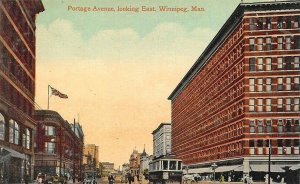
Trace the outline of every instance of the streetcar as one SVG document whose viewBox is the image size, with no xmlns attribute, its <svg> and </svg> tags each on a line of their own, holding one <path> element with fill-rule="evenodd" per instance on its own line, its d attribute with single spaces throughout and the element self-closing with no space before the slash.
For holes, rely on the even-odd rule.
<svg viewBox="0 0 300 184">
<path fill-rule="evenodd" d="M 161 156 L 153 159 L 149 164 L 149 184 L 181 184 L 182 182 L 182 160 L 178 159 L 173 155 L 168 155 L 164 156 Z"/>
</svg>

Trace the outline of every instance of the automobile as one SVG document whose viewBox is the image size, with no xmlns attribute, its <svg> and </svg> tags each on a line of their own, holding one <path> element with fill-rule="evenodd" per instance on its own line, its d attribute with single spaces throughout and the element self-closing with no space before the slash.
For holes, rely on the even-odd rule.
<svg viewBox="0 0 300 184">
<path fill-rule="evenodd" d="M 184 181 L 188 181 L 188 180 L 192 182 L 195 182 L 195 179 L 193 175 L 191 175 L 185 174 L 187 175 L 183 175 L 183 179 Z"/>
<path fill-rule="evenodd" d="M 96 180 L 92 177 L 88 177 L 84 178 L 83 184 L 97 184 Z"/>
</svg>

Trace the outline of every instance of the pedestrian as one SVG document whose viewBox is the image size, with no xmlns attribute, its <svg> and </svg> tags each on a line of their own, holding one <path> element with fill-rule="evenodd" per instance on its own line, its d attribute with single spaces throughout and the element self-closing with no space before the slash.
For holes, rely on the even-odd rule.
<svg viewBox="0 0 300 184">
<path fill-rule="evenodd" d="M 132 180 L 132 177 L 130 173 L 129 174 L 128 172 L 127 177 L 129 184 L 131 184 Z"/>
</svg>

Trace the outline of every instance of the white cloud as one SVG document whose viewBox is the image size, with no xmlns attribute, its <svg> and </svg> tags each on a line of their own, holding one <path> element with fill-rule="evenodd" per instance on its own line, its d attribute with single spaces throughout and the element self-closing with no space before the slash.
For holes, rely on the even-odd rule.
<svg viewBox="0 0 300 184">
<path fill-rule="evenodd" d="M 201 53 L 214 35 L 214 31 L 208 28 L 197 28 L 193 30 L 186 30 L 182 25 L 175 23 L 163 23 L 158 25 L 149 33 L 142 38 L 135 30 L 128 28 L 113 30 L 101 30 L 89 39 L 85 40 L 80 33 L 73 26 L 71 22 L 59 18 L 47 26 L 43 25 L 39 26 L 37 31 L 38 57 L 38 62 L 49 61 L 64 61 L 93 60 L 103 62 L 110 62 L 115 61 L 124 62 L 128 61 L 133 62 L 150 62 L 162 60 L 166 61 L 183 60 L 191 60 L 188 62 L 193 62 Z"/>
</svg>

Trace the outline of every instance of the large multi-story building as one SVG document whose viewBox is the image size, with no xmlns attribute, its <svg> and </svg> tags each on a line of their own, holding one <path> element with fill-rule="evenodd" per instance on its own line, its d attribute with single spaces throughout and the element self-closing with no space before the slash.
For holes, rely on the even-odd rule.
<svg viewBox="0 0 300 184">
<path fill-rule="evenodd" d="M 293 172 L 287 168 L 297 168 L 292 166 L 300 163 L 299 150 L 300 128 L 299 122 L 300 118 L 299 110 L 300 86 L 299 60 L 300 56 L 300 1 L 275 1 L 262 3 L 243 3 L 238 6 L 217 34 L 169 97 L 172 104 L 172 153 L 181 158 L 190 171 L 204 172 L 214 163 L 218 166 L 215 172 L 240 171 L 247 175 L 256 172 L 253 179 L 261 179 L 268 171 L 268 163 L 269 147 L 271 147 L 271 176 L 279 174 Z"/>
<path fill-rule="evenodd" d="M 35 113 L 35 118 L 37 125 L 37 132 L 35 152 L 35 176 L 40 173 L 44 175 L 45 174 L 50 177 L 56 175 L 74 177 L 74 171 L 75 169 L 75 174 L 79 179 L 82 175 L 83 165 L 82 166 L 83 148 L 83 134 L 82 129 L 79 123 L 75 123 L 75 130 L 74 127 L 74 123 L 70 124 L 60 116 L 57 112 L 49 110 L 36 110 Z"/>
<path fill-rule="evenodd" d="M 170 154 L 171 152 L 171 123 L 162 123 L 152 132 L 153 138 L 153 155 L 154 157 L 158 157 L 164 155 Z"/>
<path fill-rule="evenodd" d="M 0 3 L 0 159 L 0 178 L 10 183 L 18 183 L 24 180 L 25 178 L 29 180 L 33 178 L 34 152 L 33 145 L 34 141 L 33 136 L 36 126 L 33 116 L 35 96 L 35 63 L 36 65 L 35 23 L 36 15 L 44 10 L 41 0 L 28 1 L 24 0 L 1 0 Z"/>
<path fill-rule="evenodd" d="M 94 144 L 88 144 L 84 146 L 83 156 L 83 160 L 84 170 L 87 171 L 92 171 L 97 172 L 99 169 L 99 147 Z"/>
</svg>

